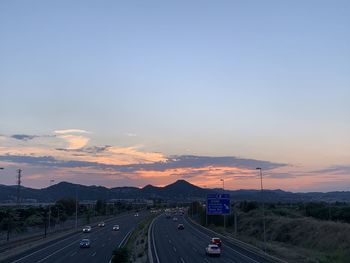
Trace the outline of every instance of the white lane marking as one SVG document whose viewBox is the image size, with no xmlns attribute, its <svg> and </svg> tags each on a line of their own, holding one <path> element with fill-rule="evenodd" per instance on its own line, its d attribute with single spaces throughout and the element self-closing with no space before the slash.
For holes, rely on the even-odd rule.
<svg viewBox="0 0 350 263">
<path fill-rule="evenodd" d="M 185 263 L 184 259 L 181 257 L 180 260 L 182 263 Z"/>
<path fill-rule="evenodd" d="M 128 237 L 132 234 L 131 233 L 134 229 L 133 227 L 124 237 L 120 243 L 119 242 L 118 248 L 119 248 L 123 245 L 125 240 L 128 238 L 130 238 Z"/>
<path fill-rule="evenodd" d="M 118 248 L 121 248 L 124 243 L 125 240 L 130 237 L 131 233 L 135 228 L 133 227 L 124 237 L 121 241 L 118 246 Z M 109 262 L 110 263 L 111 263 L 114 256 L 112 256 Z"/>
<path fill-rule="evenodd" d="M 38 261 L 37 262 L 37 263 L 42 262 L 54 255 L 70 246 L 74 244 L 76 244 L 77 241 L 74 241 L 72 242 L 66 246 L 65 246 L 60 249 L 55 251 L 54 253 L 50 254 L 44 258 Z"/>
<path fill-rule="evenodd" d="M 16 263 L 33 255 L 39 252 L 49 248 L 58 244 L 69 239 L 76 237 L 76 235 L 82 234 L 80 233 L 82 232 L 77 232 L 66 238 L 58 241 L 48 246 L 46 246 L 41 249 L 35 251 L 27 255 L 12 262 L 12 263 Z M 112 221 L 113 220 L 123 218 L 127 216 L 129 216 L 129 214 L 127 214 L 115 218 L 107 219 Z M 97 232 L 99 232 L 98 230 Z"/>
<path fill-rule="evenodd" d="M 106 245 L 103 243 L 102 246 L 103 247 Z"/>
<path fill-rule="evenodd" d="M 172 243 L 173 242 L 169 239 L 168 241 L 170 245 Z"/>
<path fill-rule="evenodd" d="M 199 251 L 194 247 L 192 247 L 193 251 L 195 252 Z"/>
<path fill-rule="evenodd" d="M 176 248 L 176 247 L 173 246 L 174 253 L 175 252 L 177 251 Z"/>
<path fill-rule="evenodd" d="M 93 257 L 96 255 L 96 252 L 95 251 L 94 253 L 90 255 Z"/>
<path fill-rule="evenodd" d="M 156 258 L 157 262 L 158 263 L 160 263 L 159 256 L 158 258 L 157 250 L 155 245 L 154 232 L 154 228 L 153 224 L 156 220 L 157 219 L 160 217 L 158 215 L 158 217 L 153 220 L 155 221 L 152 221 L 151 225 L 152 237 L 152 241 L 153 245 Z"/>
<path fill-rule="evenodd" d="M 204 259 L 204 261 L 209 263 L 211 262 L 207 259 Z"/>
<path fill-rule="evenodd" d="M 55 243 L 51 245 L 48 246 L 36 251 L 32 252 L 32 253 L 21 258 L 12 262 L 13 263 L 14 263 L 18 262 L 39 252 L 46 249 L 58 244 L 59 243 L 60 243 L 73 237 L 75 237 L 73 236 L 75 235 L 71 236 Z M 79 234 L 78 232 L 77 234 Z"/>
<path fill-rule="evenodd" d="M 70 255 L 72 257 L 78 253 L 76 252 L 75 252 Z"/>
<path fill-rule="evenodd" d="M 255 263 L 259 263 L 259 262 L 251 258 L 250 257 L 243 254 L 224 244 L 223 246 L 226 247 L 236 253 L 246 258 Z M 205 233 L 200 231 L 200 230 L 197 229 L 188 222 L 187 219 L 185 219 L 190 227 L 199 233 L 210 238 L 211 238 L 210 236 Z"/>
</svg>

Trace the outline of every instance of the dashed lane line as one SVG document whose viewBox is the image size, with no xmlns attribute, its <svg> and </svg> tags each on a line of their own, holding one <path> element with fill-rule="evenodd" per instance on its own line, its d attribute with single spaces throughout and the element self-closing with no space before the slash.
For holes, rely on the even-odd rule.
<svg viewBox="0 0 350 263">
<path fill-rule="evenodd" d="M 65 246 L 60 249 L 55 251 L 55 252 L 50 254 L 44 258 L 36 262 L 38 263 L 42 262 L 54 255 L 65 249 L 70 246 L 77 243 L 75 242 L 77 241 L 74 241 L 69 244 Z"/>
</svg>

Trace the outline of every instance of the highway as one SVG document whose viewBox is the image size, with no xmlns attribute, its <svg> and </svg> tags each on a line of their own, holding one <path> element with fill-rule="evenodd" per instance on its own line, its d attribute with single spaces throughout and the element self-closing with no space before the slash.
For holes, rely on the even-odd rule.
<svg viewBox="0 0 350 263">
<path fill-rule="evenodd" d="M 188 218 L 180 216 L 178 216 L 178 221 L 175 222 L 171 219 L 166 219 L 165 215 L 161 215 L 154 220 L 150 233 L 151 252 L 154 263 L 184 263 L 223 262 L 246 263 L 263 263 L 280 262 L 275 260 L 267 259 L 260 254 L 230 243 L 223 239 L 222 252 L 221 257 L 210 257 L 205 254 L 205 247 L 209 244 L 210 240 L 213 236 L 213 234 L 190 222 Z M 185 228 L 184 230 L 178 230 L 176 226 L 180 223 L 184 224 Z"/>
<path fill-rule="evenodd" d="M 90 262 L 90 263 L 97 262 L 108 263 L 111 258 L 112 252 L 122 241 L 128 233 L 130 231 L 143 219 L 150 213 L 146 212 L 140 212 L 138 217 L 134 216 L 134 213 L 118 216 L 114 219 L 107 221 L 105 227 L 99 227 L 92 225 L 92 229 L 91 233 L 77 233 L 64 239 L 58 240 L 19 255 L 14 258 L 4 261 L 6 263 L 30 263 L 34 262 L 38 263 L 51 262 L 63 263 Z M 91 248 L 80 248 L 79 243 L 82 238 L 89 238 L 91 241 Z M 120 229 L 119 231 L 112 231 L 112 226 L 119 223 Z"/>
</svg>

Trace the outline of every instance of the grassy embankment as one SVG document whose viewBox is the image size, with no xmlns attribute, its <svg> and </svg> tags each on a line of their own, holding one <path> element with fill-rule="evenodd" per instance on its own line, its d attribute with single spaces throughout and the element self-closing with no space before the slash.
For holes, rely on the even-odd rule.
<svg viewBox="0 0 350 263">
<path fill-rule="evenodd" d="M 350 262 L 350 224 L 345 222 L 328 220 L 322 220 L 309 216 L 304 216 L 310 214 L 303 209 L 299 209 L 294 206 L 289 207 L 287 206 L 280 207 L 272 206 L 266 206 L 266 228 L 267 250 L 268 253 L 291 263 L 298 263 L 302 262 L 313 263 L 346 263 Z M 237 231 L 236 238 L 263 249 L 264 248 L 263 239 L 262 216 L 262 211 L 260 207 L 256 207 L 248 211 L 237 208 Z M 227 223 L 228 227 L 225 229 L 219 224 L 220 220 L 212 220 L 209 227 L 218 232 L 235 237 L 233 216 L 227 218 Z"/>
</svg>

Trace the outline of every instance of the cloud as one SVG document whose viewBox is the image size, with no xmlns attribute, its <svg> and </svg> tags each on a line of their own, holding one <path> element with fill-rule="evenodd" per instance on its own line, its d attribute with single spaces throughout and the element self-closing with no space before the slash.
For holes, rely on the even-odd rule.
<svg viewBox="0 0 350 263">
<path fill-rule="evenodd" d="M 57 137 L 64 139 L 68 144 L 68 149 L 79 149 L 84 147 L 88 143 L 90 139 L 84 136 L 76 135 L 64 134 Z"/>
<path fill-rule="evenodd" d="M 312 173 L 317 174 L 346 174 L 350 176 L 350 165 L 333 165 L 335 166 L 331 166 L 324 169 L 312 171 Z"/>
<path fill-rule="evenodd" d="M 283 179 L 296 178 L 296 175 L 295 175 L 288 173 L 277 173 L 273 174 L 269 174 L 265 175 L 265 177 L 277 179 Z"/>
<path fill-rule="evenodd" d="M 196 174 L 195 169 L 200 169 L 204 168 L 206 172 L 232 175 L 232 174 L 237 173 L 241 174 L 241 169 L 252 170 L 257 166 L 264 167 L 266 170 L 284 166 L 284 164 L 275 163 L 250 159 L 242 159 L 231 157 L 187 156 L 189 155 L 172 157 L 166 161 L 151 163 L 139 163 L 123 165 L 103 164 L 105 163 L 82 161 L 66 160 L 59 160 L 51 156 L 32 156 L 10 155 L 0 156 L 0 160 L 5 161 L 22 162 L 30 164 L 36 164 L 60 167 L 91 167 L 103 169 L 111 169 L 122 172 L 149 171 L 157 171 L 161 172 L 169 170 L 177 171 L 175 169 L 193 169 L 188 171 L 189 177 Z M 218 166 L 218 170 L 214 168 Z M 227 170 L 223 169 L 224 166 Z M 231 168 L 237 169 L 236 171 Z"/>
<path fill-rule="evenodd" d="M 92 149 L 66 150 L 56 152 L 61 153 L 60 157 L 49 155 L 38 156 L 29 152 L 24 156 L 20 151 L 15 154 L 7 154 L 0 151 L 0 166 L 22 168 L 26 171 L 25 176 L 42 174 L 44 179 L 32 180 L 32 185 L 47 184 L 46 176 L 53 176 L 58 180 L 68 180 L 85 184 L 92 182 L 107 186 L 116 185 L 128 185 L 143 186 L 147 184 L 164 185 L 179 179 L 185 179 L 197 185 L 215 188 L 221 187 L 220 179 L 224 178 L 227 189 L 255 189 L 260 187 L 260 179 L 255 168 L 257 166 L 263 167 L 264 186 L 268 189 L 286 189 L 294 191 L 313 189 L 317 186 L 328 185 L 328 189 L 334 189 L 343 190 L 349 188 L 349 173 L 335 174 L 341 171 L 349 171 L 350 166 L 334 166 L 323 170 L 324 174 L 319 173 L 318 175 L 298 169 L 291 172 L 289 165 L 258 160 L 233 157 L 220 157 L 184 155 L 164 157 L 166 161 L 160 161 L 144 163 L 110 164 L 103 157 L 110 147 L 106 147 L 105 151 L 99 148 L 95 157 L 91 156 Z M 73 158 L 75 154 L 81 155 L 78 159 Z M 70 159 L 62 159 L 61 156 L 68 156 Z M 88 160 L 100 160 L 98 161 L 86 161 Z M 118 154 L 112 157 L 117 158 Z M 119 160 L 112 163 L 120 162 Z"/>
<path fill-rule="evenodd" d="M 63 134 L 78 133 L 90 133 L 90 132 L 85 130 L 79 129 L 66 129 L 62 130 L 55 130 L 54 133 L 59 134 Z"/>
<path fill-rule="evenodd" d="M 74 149 L 78 149 L 82 148 L 87 145 L 90 139 L 87 137 L 80 134 L 84 134 L 91 133 L 87 131 L 80 129 L 66 129 L 64 130 L 55 130 L 54 133 L 57 134 L 57 137 L 65 140 L 68 144 L 68 145 L 67 149 L 71 150 Z"/>
<path fill-rule="evenodd" d="M 77 149 L 71 149 L 61 148 L 57 148 L 55 149 L 59 151 L 72 152 L 79 152 L 92 154 L 96 154 L 106 152 L 108 148 L 113 147 L 109 145 L 104 145 L 106 146 L 97 146 L 85 147 Z M 78 156 L 77 153 L 74 153 L 74 155 Z M 79 154 L 82 156 L 84 156 L 84 154 Z"/>
<path fill-rule="evenodd" d="M 261 167 L 265 170 L 269 170 L 274 169 L 280 167 L 286 166 L 286 164 L 276 163 L 265 161 L 250 159 L 246 159 L 234 157 L 227 156 L 221 157 L 201 156 L 187 155 L 182 155 L 178 156 L 171 156 L 164 162 L 158 162 L 145 165 L 144 169 L 153 170 L 159 170 L 170 169 L 192 167 L 190 168 L 213 167 L 232 167 L 248 169 L 254 169 L 257 167 Z"/>
<path fill-rule="evenodd" d="M 11 135 L 10 137 L 18 140 L 24 141 L 28 141 L 38 137 L 40 136 L 34 135 L 18 134 L 13 134 L 15 135 Z"/>
<path fill-rule="evenodd" d="M 137 135 L 137 134 L 129 132 L 125 133 L 126 136 L 131 137 L 136 137 Z"/>
</svg>

